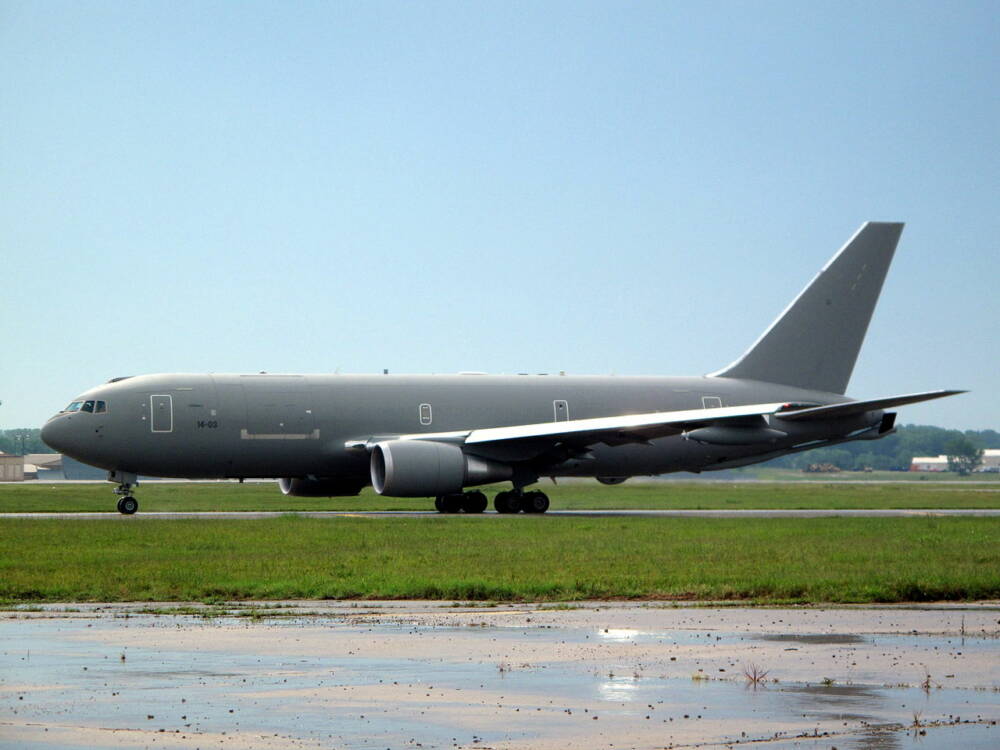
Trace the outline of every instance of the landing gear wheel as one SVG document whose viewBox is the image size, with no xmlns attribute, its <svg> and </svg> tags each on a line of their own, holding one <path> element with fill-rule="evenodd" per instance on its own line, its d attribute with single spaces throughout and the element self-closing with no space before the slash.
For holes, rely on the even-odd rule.
<svg viewBox="0 0 1000 750">
<path fill-rule="evenodd" d="M 494 506 L 497 512 L 503 514 L 513 514 L 517 513 L 522 509 L 521 494 L 514 491 L 504 491 L 497 494 L 494 500 Z"/>
<path fill-rule="evenodd" d="M 462 509 L 467 513 L 482 513 L 488 506 L 488 500 L 485 494 L 479 491 L 472 491 L 464 494 L 462 504 Z"/>
<path fill-rule="evenodd" d="M 133 515 L 138 509 L 138 502 L 133 496 L 124 496 L 118 502 L 117 507 L 120 513 L 127 515 Z"/>
<path fill-rule="evenodd" d="M 543 492 L 535 490 L 524 494 L 522 498 L 522 506 L 525 513 L 541 514 L 546 512 L 549 507 L 549 499 Z"/>
<path fill-rule="evenodd" d="M 437 496 L 434 502 L 435 508 L 438 512 L 443 513 L 445 512 L 444 500 L 444 496 Z"/>
<path fill-rule="evenodd" d="M 462 504 L 464 500 L 464 496 L 460 494 L 449 494 L 440 497 L 442 510 L 441 512 L 450 514 L 459 513 L 462 509 Z"/>
</svg>

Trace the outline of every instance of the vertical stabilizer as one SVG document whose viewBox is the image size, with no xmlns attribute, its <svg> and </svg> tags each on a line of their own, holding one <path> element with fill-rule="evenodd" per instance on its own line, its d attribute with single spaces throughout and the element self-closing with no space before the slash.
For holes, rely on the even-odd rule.
<svg viewBox="0 0 1000 750">
<path fill-rule="evenodd" d="M 903 227 L 903 223 L 869 222 L 864 224 L 738 361 L 710 376 L 749 379 L 841 394 L 845 392 Z"/>
</svg>

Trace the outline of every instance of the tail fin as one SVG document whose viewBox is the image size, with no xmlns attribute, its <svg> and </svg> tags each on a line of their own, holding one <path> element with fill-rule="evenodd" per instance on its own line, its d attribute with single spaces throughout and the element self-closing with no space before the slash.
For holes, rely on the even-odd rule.
<svg viewBox="0 0 1000 750">
<path fill-rule="evenodd" d="M 867 222 L 863 225 L 741 358 L 711 376 L 757 380 L 840 394 L 845 392 L 903 227 L 902 223 Z"/>
</svg>

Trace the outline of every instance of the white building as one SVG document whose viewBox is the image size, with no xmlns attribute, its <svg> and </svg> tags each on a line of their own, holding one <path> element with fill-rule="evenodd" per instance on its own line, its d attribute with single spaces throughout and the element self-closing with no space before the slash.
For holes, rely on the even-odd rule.
<svg viewBox="0 0 1000 750">
<path fill-rule="evenodd" d="M 933 472 L 943 472 L 948 471 L 948 460 L 946 455 L 940 455 L 938 456 L 914 457 L 911 462 L 910 471 Z"/>
<path fill-rule="evenodd" d="M 1000 449 L 985 449 L 982 462 L 978 470 L 981 471 L 1000 471 Z"/>
<path fill-rule="evenodd" d="M 948 471 L 948 456 L 943 454 L 938 456 L 914 457 L 911 462 L 910 471 L 935 472 L 943 472 Z M 980 472 L 1000 472 L 1000 449 L 985 449 L 981 464 L 976 470 Z"/>
</svg>

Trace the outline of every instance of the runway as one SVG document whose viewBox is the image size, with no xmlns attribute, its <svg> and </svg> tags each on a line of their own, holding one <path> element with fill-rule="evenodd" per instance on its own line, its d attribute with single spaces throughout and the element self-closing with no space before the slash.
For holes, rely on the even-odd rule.
<svg viewBox="0 0 1000 750">
<path fill-rule="evenodd" d="M 119 519 L 125 521 L 199 519 L 204 520 L 258 520 L 292 516 L 306 518 L 413 518 L 436 519 L 461 518 L 503 519 L 587 517 L 704 518 L 769 518 L 888 517 L 950 516 L 971 517 L 1000 517 L 1000 509 L 811 509 L 685 510 L 551 510 L 543 515 L 499 514 L 491 511 L 480 514 L 443 514 L 433 511 L 231 511 L 146 512 L 141 511 L 130 517 L 116 512 L 0 513 L 0 519 L 24 518 L 35 519 L 100 520 Z"/>
</svg>

